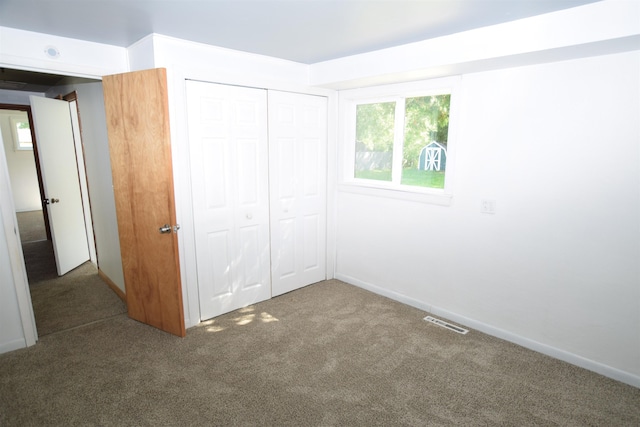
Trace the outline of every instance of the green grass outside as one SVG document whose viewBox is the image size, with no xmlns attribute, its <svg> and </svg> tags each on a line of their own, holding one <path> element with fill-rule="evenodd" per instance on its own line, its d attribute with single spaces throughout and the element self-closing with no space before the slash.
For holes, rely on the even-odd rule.
<svg viewBox="0 0 640 427">
<path fill-rule="evenodd" d="M 434 188 L 443 189 L 444 187 L 445 171 L 427 171 L 415 169 L 404 169 L 402 175 L 401 184 L 404 185 Z"/>
<path fill-rule="evenodd" d="M 445 171 L 425 171 L 411 168 L 413 169 L 404 169 L 402 174 L 401 183 L 402 185 L 441 189 L 444 188 L 444 183 Z M 391 182 L 391 170 L 369 170 L 367 171 L 356 171 L 355 177 L 361 179 L 367 179 Z"/>
</svg>

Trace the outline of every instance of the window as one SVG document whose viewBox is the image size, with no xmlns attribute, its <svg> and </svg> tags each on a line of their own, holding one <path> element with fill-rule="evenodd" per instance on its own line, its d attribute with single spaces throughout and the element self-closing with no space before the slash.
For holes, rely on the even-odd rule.
<svg viewBox="0 0 640 427">
<path fill-rule="evenodd" d="M 19 117 L 11 116 L 10 119 L 14 141 L 14 148 L 17 150 L 33 150 L 33 145 L 31 136 L 31 132 L 28 120 L 26 117 Z"/>
<path fill-rule="evenodd" d="M 446 85 L 444 80 L 344 91 L 341 95 L 342 99 L 344 135 L 343 178 L 340 182 L 350 186 L 436 195 L 451 195 L 450 183 L 453 155 L 450 121 L 451 115 L 451 102 L 455 79 L 446 79 Z"/>
</svg>

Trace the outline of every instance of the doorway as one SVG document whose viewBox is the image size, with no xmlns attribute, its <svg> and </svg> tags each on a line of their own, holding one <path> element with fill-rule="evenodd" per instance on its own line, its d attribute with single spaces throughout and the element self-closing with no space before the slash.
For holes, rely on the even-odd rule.
<svg viewBox="0 0 640 427">
<path fill-rule="evenodd" d="M 15 154 L 20 154 L 30 166 L 30 170 L 18 167 L 23 173 L 15 174 L 16 165 L 8 164 L 13 196 L 21 239 L 31 303 L 36 319 L 38 335 L 41 336 L 125 312 L 124 302 L 98 277 L 97 258 L 89 210 L 90 206 L 85 176 L 79 181 L 84 184 L 83 205 L 87 214 L 82 221 L 87 223 L 87 234 L 91 247 L 91 262 L 84 263 L 62 277 L 58 277 L 52 246 L 50 230 L 45 209 L 42 181 L 34 178 L 43 176 L 36 170 L 39 165 L 36 156 L 38 145 L 34 134 L 32 134 L 35 149 L 31 152 L 26 150 L 18 152 L 15 148 L 13 135 L 3 130 L 3 139 L 6 145 L 12 145 L 5 148 L 9 164 Z M 80 128 L 77 97 L 72 98 L 65 117 L 72 122 L 75 132 L 75 140 L 79 142 Z M 29 105 L 16 105 L 2 104 L 7 114 L 21 118 L 31 111 Z M 79 158 L 79 166 L 84 166 L 82 152 L 74 154 Z M 76 179 L 85 172 L 84 170 L 75 172 Z M 34 130 L 33 120 L 29 120 L 29 129 Z M 22 199 L 30 199 L 26 205 Z M 31 186 L 25 185 L 28 180 Z"/>
</svg>

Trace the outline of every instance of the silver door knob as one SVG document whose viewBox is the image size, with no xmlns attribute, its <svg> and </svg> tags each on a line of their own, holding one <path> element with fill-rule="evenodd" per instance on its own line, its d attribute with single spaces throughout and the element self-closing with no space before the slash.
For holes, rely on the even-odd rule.
<svg viewBox="0 0 640 427">
<path fill-rule="evenodd" d="M 172 227 L 168 224 L 166 224 L 158 229 L 161 234 L 165 234 L 173 232 L 172 231 Z"/>
</svg>

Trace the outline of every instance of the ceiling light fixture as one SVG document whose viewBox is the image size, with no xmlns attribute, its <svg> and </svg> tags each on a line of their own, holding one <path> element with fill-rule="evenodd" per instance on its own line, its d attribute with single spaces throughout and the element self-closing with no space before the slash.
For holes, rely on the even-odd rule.
<svg viewBox="0 0 640 427">
<path fill-rule="evenodd" d="M 59 50 L 54 46 L 46 46 L 44 49 L 44 53 L 50 58 L 55 59 L 59 58 L 60 54 Z"/>
</svg>

